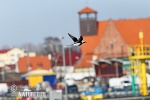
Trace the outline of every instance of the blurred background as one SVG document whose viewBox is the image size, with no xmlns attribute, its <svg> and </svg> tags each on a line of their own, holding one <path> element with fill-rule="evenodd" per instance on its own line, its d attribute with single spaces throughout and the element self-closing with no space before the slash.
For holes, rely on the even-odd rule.
<svg viewBox="0 0 150 100">
<path fill-rule="evenodd" d="M 149 41 L 150 33 L 150 16 L 149 12 L 150 6 L 150 0 L 115 0 L 111 1 L 101 0 L 65 0 L 61 1 L 57 0 L 33 0 L 19 1 L 21 0 L 6 1 L 2 0 L 0 3 L 0 32 L 1 36 L 0 43 L 0 97 L 8 99 L 14 98 L 20 100 L 57 100 L 86 100 L 109 99 L 114 99 L 131 97 L 131 99 L 149 99 L 150 89 L 150 39 Z M 20 97 L 16 92 L 23 91 L 28 91 L 35 92 L 45 92 L 48 97 Z M 74 43 L 67 33 L 69 33 L 78 38 L 82 35 L 86 43 L 80 46 L 66 46 Z M 15 86 L 16 91 L 12 91 L 12 85 Z M 21 86 L 30 86 L 28 87 L 19 87 Z"/>
</svg>

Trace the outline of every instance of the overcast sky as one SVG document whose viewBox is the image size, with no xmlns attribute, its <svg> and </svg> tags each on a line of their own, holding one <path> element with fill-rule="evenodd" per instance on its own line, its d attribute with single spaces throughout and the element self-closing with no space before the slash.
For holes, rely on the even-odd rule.
<svg viewBox="0 0 150 100">
<path fill-rule="evenodd" d="M 150 0 L 0 0 L 0 47 L 4 45 L 12 46 L 15 45 L 20 45 L 26 43 L 30 43 L 37 44 L 42 43 L 44 38 L 48 36 L 64 36 L 65 38 L 64 40 L 65 44 L 70 44 L 72 41 L 67 34 L 68 33 L 78 37 L 79 35 L 79 21 L 77 12 L 83 8 L 87 5 L 92 8 L 98 11 L 98 20 L 108 20 L 109 18 L 116 19 L 137 18 L 146 18 L 150 17 Z"/>
</svg>

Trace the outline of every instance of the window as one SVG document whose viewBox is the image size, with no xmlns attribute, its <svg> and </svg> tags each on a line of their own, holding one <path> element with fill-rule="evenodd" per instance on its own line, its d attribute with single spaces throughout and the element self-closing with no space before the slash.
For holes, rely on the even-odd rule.
<svg viewBox="0 0 150 100">
<path fill-rule="evenodd" d="M 95 18 L 96 17 L 95 13 L 91 13 L 90 15 L 89 13 L 89 18 Z"/>
<path fill-rule="evenodd" d="M 86 19 L 87 18 L 87 14 L 81 14 L 80 17 L 82 19 Z"/>
</svg>

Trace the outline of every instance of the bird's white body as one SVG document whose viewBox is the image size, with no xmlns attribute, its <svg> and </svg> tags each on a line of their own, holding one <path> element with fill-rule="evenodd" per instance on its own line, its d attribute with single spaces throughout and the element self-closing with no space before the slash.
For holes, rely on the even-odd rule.
<svg viewBox="0 0 150 100">
<path fill-rule="evenodd" d="M 74 43 L 73 46 L 79 46 L 81 44 L 79 43 Z"/>
</svg>

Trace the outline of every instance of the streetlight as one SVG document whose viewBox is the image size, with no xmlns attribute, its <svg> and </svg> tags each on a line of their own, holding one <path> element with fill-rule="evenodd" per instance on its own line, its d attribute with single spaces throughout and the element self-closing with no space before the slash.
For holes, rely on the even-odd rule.
<svg viewBox="0 0 150 100">
<path fill-rule="evenodd" d="M 64 39 L 64 37 L 60 37 L 58 38 L 61 42 L 62 48 L 63 60 L 63 66 L 65 69 L 65 75 L 67 73 L 66 66 L 65 53 L 65 48 L 64 44 L 62 40 Z M 67 85 L 65 78 L 64 77 L 65 89 L 65 93 L 66 95 L 65 98 L 66 96 L 65 100 L 68 100 L 68 96 Z"/>
</svg>

